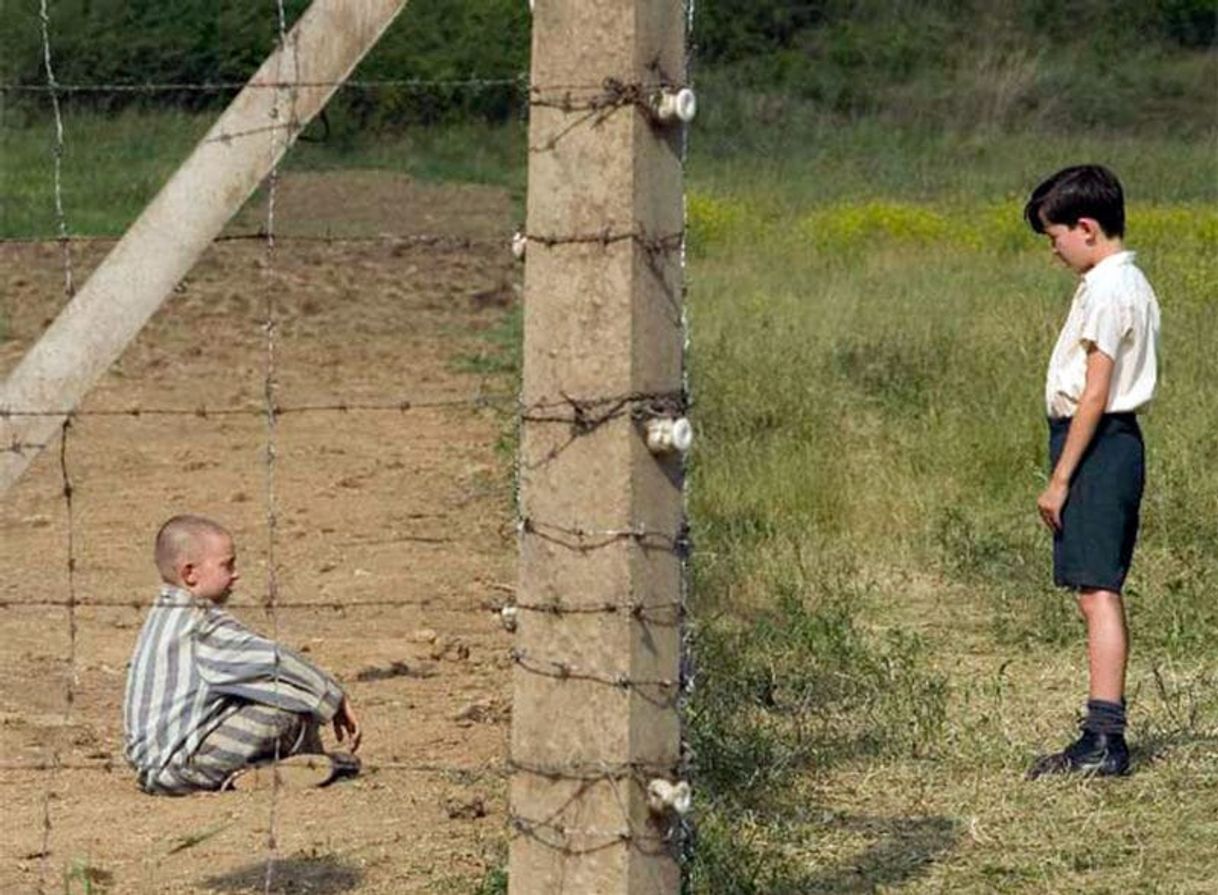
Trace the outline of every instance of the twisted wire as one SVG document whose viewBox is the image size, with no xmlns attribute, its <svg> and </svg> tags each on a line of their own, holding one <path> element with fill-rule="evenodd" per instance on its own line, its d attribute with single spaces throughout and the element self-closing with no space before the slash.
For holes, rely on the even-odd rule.
<svg viewBox="0 0 1218 895">
<path fill-rule="evenodd" d="M 47 0 L 40 0 L 39 14 L 46 81 L 46 89 L 51 99 L 55 129 L 55 138 L 52 149 L 53 167 L 53 190 L 56 227 L 63 258 L 64 280 L 64 294 L 70 298 L 75 292 L 71 252 L 63 203 L 62 188 L 62 162 L 65 150 L 65 141 L 63 119 L 59 100 L 60 90 L 56 82 L 52 60 L 50 36 L 50 25 Z"/>
<path fill-rule="evenodd" d="M 677 532 L 657 531 L 638 524 L 612 530 L 561 524 L 527 516 L 518 501 L 518 524 L 523 535 L 551 538 L 575 549 L 588 550 L 623 541 L 676 552 L 683 559 L 680 600 L 648 605 L 633 601 L 608 601 L 595 605 L 507 601 L 470 608 L 437 607 L 425 600 L 280 601 L 275 575 L 277 519 L 275 483 L 276 421 L 283 414 L 317 412 L 404 412 L 417 407 L 492 406 L 512 399 L 506 396 L 388 402 L 347 402 L 286 406 L 278 404 L 275 358 L 277 320 L 274 291 L 268 288 L 265 331 L 266 360 L 263 407 L 186 408 L 158 407 L 66 412 L 0 408 L 0 417 L 41 414 L 65 416 L 60 458 L 68 511 L 69 595 L 66 601 L 0 601 L 0 608 L 22 605 L 66 605 L 73 627 L 77 606 L 112 606 L 136 608 L 145 604 L 77 599 L 72 580 L 75 565 L 70 483 L 66 458 L 67 432 L 75 417 L 95 416 L 190 415 L 197 416 L 262 415 L 267 425 L 266 474 L 268 581 L 265 604 L 231 604 L 270 611 L 277 640 L 280 608 L 335 609 L 381 606 L 415 606 L 467 613 L 499 612 L 506 608 L 558 617 L 601 613 L 653 624 L 680 624 L 687 596 L 688 531 L 683 524 Z M 687 372 L 683 364 L 681 392 L 563 399 L 521 406 L 515 421 L 569 424 L 575 438 L 591 433 L 612 419 L 628 416 L 638 420 L 685 411 L 689 403 Z M 422 762 L 381 762 L 367 765 L 367 770 L 457 774 L 524 773 L 582 782 L 609 781 L 625 815 L 617 780 L 642 780 L 646 774 L 673 776 L 682 770 L 669 764 L 581 765 L 577 762 L 550 765 L 525 765 L 509 760 L 506 764 L 469 767 Z M 619 109 L 633 106 L 650 115 L 653 93 L 667 84 L 607 80 L 585 97 L 576 92 L 590 85 L 529 86 L 530 104 L 579 114 L 571 125 L 596 124 Z M 550 819 L 511 815 L 513 830 L 575 855 L 625 843 L 638 848 L 667 848 L 671 836 L 632 829 L 581 829 Z M 245 84 L 57 85 L 50 66 L 49 39 L 46 43 L 48 85 L 0 85 L 0 89 L 50 93 L 57 115 L 56 198 L 59 239 L 65 253 L 65 291 L 72 292 L 70 242 L 62 212 L 59 165 L 63 150 L 59 94 L 91 91 L 138 92 L 181 89 L 215 91 L 244 88 Z M 681 691 L 683 680 L 634 679 L 626 675 L 587 668 L 514 650 L 510 656 L 517 667 L 528 673 L 634 691 Z M 684 267 L 684 231 L 657 236 L 639 230 L 574 234 L 527 234 L 526 239 L 546 248 L 579 244 L 608 246 L 630 240 L 656 262 L 666 253 L 679 252 Z M 521 85 L 521 78 L 426 81 L 345 82 L 344 87 L 476 87 Z M 218 240 L 265 239 L 269 263 L 276 247 L 275 208 L 278 165 L 270 173 L 266 232 L 222 237 Z M 67 764 L 57 753 L 44 765 L 0 763 L 0 769 L 113 769 L 113 760 Z M 293 113 L 287 121 L 213 137 L 219 141 L 266 134 L 273 142 L 283 130 L 300 129 Z M 273 789 L 264 892 L 271 892 L 276 835 L 276 793 Z M 291 89 L 317 85 L 294 80 L 247 85 L 256 88 Z M 677 324 L 688 344 L 688 327 L 682 302 L 666 291 L 678 313 Z M 287 49 L 283 0 L 277 0 L 281 49 Z M 447 237 L 419 235 L 407 238 L 431 245 L 442 245 Z M 571 839 L 603 838 L 572 848 Z M 549 149 L 571 130 L 570 126 L 549 141 Z M 74 626 L 68 666 L 75 664 Z M 5 449 L 24 450 L 42 446 L 13 444 Z M 467 240 L 452 244 L 462 248 L 477 243 Z M 376 241 L 400 241 L 404 238 L 376 237 Z M 42 0 L 43 24 L 46 29 L 46 0 Z M 47 812 L 47 843 L 51 831 Z"/>
<path fill-rule="evenodd" d="M 67 239 L 67 226 L 62 194 L 62 161 L 65 149 L 64 129 L 52 58 L 47 0 L 40 0 L 39 15 L 45 73 L 55 121 L 55 140 L 52 148 L 54 208 L 64 274 L 64 294 L 69 297 L 74 293 L 71 249 Z M 66 519 L 67 620 L 69 637 L 64 716 L 65 726 L 70 722 L 75 699 L 75 676 L 77 627 L 75 612 L 75 550 L 72 484 L 68 466 L 68 436 L 71 421 L 65 419 L 61 427 L 59 466 Z M 52 794 L 61 760 L 57 743 L 52 752 L 43 804 L 43 829 L 39 889 L 41 893 L 49 871 L 53 828 L 51 805 Z"/>
<path fill-rule="evenodd" d="M 277 391 L 276 348 L 277 322 L 276 291 L 272 276 L 265 279 L 265 362 L 264 393 L 266 425 L 265 480 L 267 543 L 267 580 L 266 605 L 271 618 L 272 640 L 275 644 L 273 689 L 277 694 L 281 681 L 281 668 L 278 644 L 279 639 L 277 547 L 278 515 L 275 474 L 277 453 Z M 278 811 L 281 782 L 278 774 L 273 774 L 266 841 L 266 861 L 264 877 L 264 895 L 270 895 L 274 879 L 275 857 L 278 850 L 277 833 Z M 279 171 L 279 161 L 272 165 L 269 177 L 266 225 L 266 272 L 273 273 L 275 262 L 275 216 Z M 289 52 L 285 11 L 283 0 L 276 0 L 278 38 L 277 65 L 282 66 L 285 55 Z M 288 128 L 296 126 L 296 87 L 291 86 L 289 94 Z M 274 122 L 279 116 L 281 91 L 275 90 L 269 116 Z M 269 130 L 271 157 L 278 157 L 275 144 L 275 131 L 272 126 Z M 281 739 L 276 737 L 273 758 L 276 763 L 280 760 Z M 298 55 L 293 51 L 292 56 L 296 69 L 293 73 L 295 79 L 299 80 Z"/>
</svg>

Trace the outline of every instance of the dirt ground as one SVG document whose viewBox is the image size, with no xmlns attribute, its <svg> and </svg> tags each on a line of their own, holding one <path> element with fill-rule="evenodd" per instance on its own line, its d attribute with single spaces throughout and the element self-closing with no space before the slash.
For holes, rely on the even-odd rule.
<svg viewBox="0 0 1218 895">
<path fill-rule="evenodd" d="M 123 762 L 120 712 L 126 666 L 144 611 L 130 607 L 77 607 L 73 638 L 67 608 L 41 603 L 68 599 L 69 533 L 57 441 L 0 504 L 0 771 L 6 802 L 0 826 L 0 892 L 262 893 L 271 840 L 275 841 L 272 893 L 470 893 L 505 854 L 504 779 L 484 768 L 504 758 L 509 716 L 508 636 L 487 604 L 502 600 L 516 577 L 506 456 L 495 451 L 511 409 L 468 405 L 387 411 L 341 410 L 287 413 L 278 418 L 272 486 L 278 521 L 273 545 L 268 531 L 267 420 L 248 415 L 83 415 L 71 427 L 66 456 L 72 494 L 71 551 L 77 600 L 148 602 L 157 588 L 149 547 L 158 524 L 175 512 L 194 511 L 224 520 L 236 534 L 242 575 L 233 610 L 251 625 L 305 652 L 345 682 L 363 722 L 365 774 L 354 782 L 314 791 L 201 795 L 176 799 L 143 795 Z M 271 259 L 260 241 L 217 242 L 84 403 L 81 410 L 261 408 L 267 357 L 263 324 L 267 295 L 274 295 L 277 330 L 274 366 L 280 406 L 414 402 L 512 391 L 512 382 L 462 371 L 461 359 L 485 350 L 482 332 L 501 323 L 519 278 L 507 247 L 512 213 L 508 197 L 495 189 L 424 186 L 396 174 L 286 174 L 277 190 L 276 232 L 341 240 L 281 239 Z M 11 369 L 63 302 L 59 246 L 0 244 L 0 312 L 8 321 L 8 339 L 0 342 L 0 373 Z M 77 283 L 105 256 L 109 243 L 89 243 L 72 251 Z M 272 545 L 279 600 L 287 604 L 272 617 L 263 608 Z M 265 213 L 255 204 L 229 230 L 256 230 Z M 410 233 L 444 237 L 437 242 L 406 239 Z M 59 770 L 36 769 L 58 755 Z"/>
</svg>

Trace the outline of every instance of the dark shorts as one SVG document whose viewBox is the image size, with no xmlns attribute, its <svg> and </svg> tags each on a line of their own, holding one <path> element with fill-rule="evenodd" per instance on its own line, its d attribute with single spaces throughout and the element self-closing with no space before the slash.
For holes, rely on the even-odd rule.
<svg viewBox="0 0 1218 895">
<path fill-rule="evenodd" d="M 1131 561 L 1139 527 L 1139 515 L 1145 475 L 1143 439 L 1136 416 L 1130 412 L 1103 416 L 1070 484 L 1067 501 L 1062 512 L 1062 529 L 1054 535 L 1054 583 L 1063 587 L 1121 592 Z M 1070 419 L 1049 419 L 1050 471 L 1056 465 L 1066 440 Z"/>
</svg>

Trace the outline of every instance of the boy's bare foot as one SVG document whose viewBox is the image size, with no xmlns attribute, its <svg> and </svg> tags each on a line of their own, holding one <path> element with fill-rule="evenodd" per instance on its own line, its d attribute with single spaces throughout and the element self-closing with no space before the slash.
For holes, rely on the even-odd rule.
<svg viewBox="0 0 1218 895">
<path fill-rule="evenodd" d="M 324 754 L 299 754 L 273 762 L 246 767 L 235 772 L 222 784 L 221 790 L 248 791 L 264 791 L 273 788 L 277 776 L 281 788 L 298 789 L 325 787 L 339 780 L 357 776 L 361 766 L 360 759 L 343 751 Z"/>
</svg>

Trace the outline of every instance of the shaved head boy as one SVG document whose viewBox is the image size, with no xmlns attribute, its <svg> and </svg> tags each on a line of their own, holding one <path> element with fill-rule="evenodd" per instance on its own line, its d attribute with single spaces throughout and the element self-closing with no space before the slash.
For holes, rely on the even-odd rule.
<svg viewBox="0 0 1218 895">
<path fill-rule="evenodd" d="M 162 581 L 161 591 L 138 637 L 129 668 L 124 706 L 125 754 L 145 792 L 175 794 L 251 786 L 264 777 L 255 772 L 275 761 L 280 779 L 295 785 L 324 785 L 357 772 L 360 764 L 353 754 L 324 751 L 320 726 L 331 722 L 337 739 L 357 751 L 362 734 L 350 701 L 338 681 L 288 648 L 258 635 L 222 609 L 239 577 L 234 539 L 220 523 L 198 515 L 178 515 L 163 523 L 155 539 L 154 560 Z"/>
</svg>

